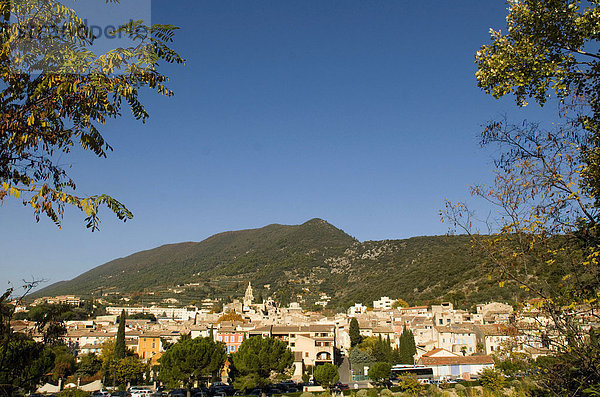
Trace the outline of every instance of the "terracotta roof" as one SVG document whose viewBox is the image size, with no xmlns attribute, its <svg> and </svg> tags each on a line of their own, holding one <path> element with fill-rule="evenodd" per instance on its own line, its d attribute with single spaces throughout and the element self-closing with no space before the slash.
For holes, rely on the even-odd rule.
<svg viewBox="0 0 600 397">
<path fill-rule="evenodd" d="M 422 356 L 423 357 L 429 357 L 435 354 L 445 350 L 446 349 L 438 348 L 434 348 L 433 350 L 429 351 Z"/>
<path fill-rule="evenodd" d="M 160 336 L 164 334 L 163 333 L 155 331 L 147 331 L 142 333 L 138 336 L 141 338 L 157 338 L 162 337 Z"/>
<path fill-rule="evenodd" d="M 491 356 L 483 355 L 481 356 L 466 356 L 444 357 L 430 357 L 422 356 L 419 360 L 421 364 L 426 365 L 440 365 L 481 364 L 494 364 L 494 360 Z"/>
<path fill-rule="evenodd" d="M 373 333 L 393 333 L 395 332 L 394 329 L 388 326 L 382 326 L 378 327 L 374 327 L 372 330 Z"/>
</svg>

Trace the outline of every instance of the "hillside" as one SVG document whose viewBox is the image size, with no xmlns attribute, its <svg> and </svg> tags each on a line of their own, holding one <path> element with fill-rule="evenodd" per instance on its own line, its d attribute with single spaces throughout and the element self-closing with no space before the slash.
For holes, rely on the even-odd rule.
<svg viewBox="0 0 600 397">
<path fill-rule="evenodd" d="M 33 296 L 44 296 L 64 294 L 91 295 L 99 296 L 108 292 L 131 295 L 135 297 L 151 295 L 158 299 L 175 295 L 182 304 L 206 298 L 231 298 L 241 294 L 250 280 L 261 296 L 271 295 L 283 303 L 300 300 L 305 304 L 312 304 L 323 292 L 332 297 L 331 307 L 345 307 L 356 302 L 369 303 L 383 295 L 404 299 L 413 305 L 438 300 L 452 300 L 456 305 L 465 307 L 477 302 L 493 299 L 513 300 L 519 292 L 515 287 L 499 288 L 482 273 L 477 256 L 471 249 L 469 239 L 464 236 L 415 237 L 409 239 L 359 242 L 341 230 L 320 219 L 313 219 L 301 225 L 290 226 L 274 224 L 262 228 L 221 233 L 202 241 L 166 245 L 117 259 L 97 267 L 71 280 L 56 283 L 36 292 Z M 173 292 L 173 287 L 194 283 Z"/>
</svg>

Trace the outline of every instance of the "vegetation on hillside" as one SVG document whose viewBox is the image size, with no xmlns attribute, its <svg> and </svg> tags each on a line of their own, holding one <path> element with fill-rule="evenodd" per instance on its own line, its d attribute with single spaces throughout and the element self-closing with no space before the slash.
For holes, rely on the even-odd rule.
<svg viewBox="0 0 600 397">
<path fill-rule="evenodd" d="M 381 296 L 383 291 L 393 299 L 402 299 L 413 305 L 449 301 L 462 308 L 468 308 L 477 303 L 500 300 L 513 303 L 524 299 L 529 295 L 515 283 L 508 282 L 502 287 L 481 271 L 482 255 L 474 250 L 469 236 L 445 236 L 417 237 L 404 240 L 392 240 L 360 242 L 321 219 L 313 219 L 299 226 L 271 225 L 263 228 L 217 234 L 199 243 L 184 243 L 167 245 L 112 261 L 91 270 L 70 281 L 57 283 L 37 292 L 35 296 L 64 294 L 97 295 L 107 292 L 127 293 L 135 301 L 149 303 L 146 293 L 151 292 L 157 301 L 167 297 L 176 297 L 180 304 L 190 304 L 206 298 L 228 301 L 242 296 L 249 280 L 264 296 L 271 295 L 281 304 L 297 301 L 310 308 L 323 292 L 332 297 L 329 308 L 344 309 L 357 302 L 368 304 Z M 540 272 L 535 277 L 546 277 L 546 273 Z M 269 284 L 269 290 L 260 288 Z M 177 295 L 171 291 L 178 288 Z"/>
</svg>

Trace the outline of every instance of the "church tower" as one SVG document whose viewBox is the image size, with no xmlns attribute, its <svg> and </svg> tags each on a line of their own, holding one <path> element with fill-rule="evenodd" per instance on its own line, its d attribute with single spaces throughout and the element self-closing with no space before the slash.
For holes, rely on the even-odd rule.
<svg viewBox="0 0 600 397">
<path fill-rule="evenodd" d="M 249 283 L 244 296 L 244 300 L 243 302 L 245 307 L 249 307 L 253 302 L 254 299 L 253 292 L 251 285 L 251 282 L 249 282 Z"/>
</svg>

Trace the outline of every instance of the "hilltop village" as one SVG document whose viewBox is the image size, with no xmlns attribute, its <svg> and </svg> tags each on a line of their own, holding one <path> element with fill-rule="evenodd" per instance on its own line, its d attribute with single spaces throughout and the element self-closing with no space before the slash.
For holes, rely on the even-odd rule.
<svg viewBox="0 0 600 397">
<path fill-rule="evenodd" d="M 126 319 L 125 338 L 126 347 L 147 363 L 156 364 L 169 344 L 175 343 L 184 335 L 195 337 L 209 337 L 225 345 L 227 353 L 235 353 L 245 339 L 255 336 L 272 337 L 284 341 L 294 354 L 294 370 L 291 380 L 302 381 L 303 368 L 330 363 L 338 366 L 349 360 L 351 369 L 342 381 L 351 382 L 368 373 L 368 368 L 354 362 L 351 353 L 351 321 L 356 318 L 362 338 L 374 337 L 387 342 L 392 349 L 399 348 L 402 333 L 411 330 L 416 348 L 414 364 L 432 369 L 433 379 L 473 379 L 484 369 L 494 367 L 494 358 L 508 355 L 516 352 L 534 358 L 550 353 L 539 328 L 540 324 L 547 325 L 550 320 L 543 317 L 533 304 L 517 314 L 511 305 L 495 302 L 477 305 L 475 312 L 455 309 L 450 302 L 427 306 L 406 307 L 385 296 L 368 306 L 358 302 L 343 313 L 338 313 L 329 317 L 317 312 L 306 311 L 296 302 L 282 308 L 269 297 L 260 303 L 255 302 L 252 286 L 248 284 L 244 297 L 223 306 L 222 312 L 214 312 L 206 308 L 163 306 L 106 306 L 107 314 L 85 320 L 65 322 L 66 332 L 60 337 L 79 357 L 91 353 L 101 354 L 103 343 L 117 337 L 118 317 L 124 311 L 129 318 L 147 314 L 149 319 Z M 17 306 L 16 312 L 25 312 L 36 305 L 59 304 L 79 305 L 80 300 L 76 295 L 39 298 L 29 306 Z M 15 331 L 30 333 L 38 342 L 42 337 L 31 321 L 12 321 Z"/>
</svg>

